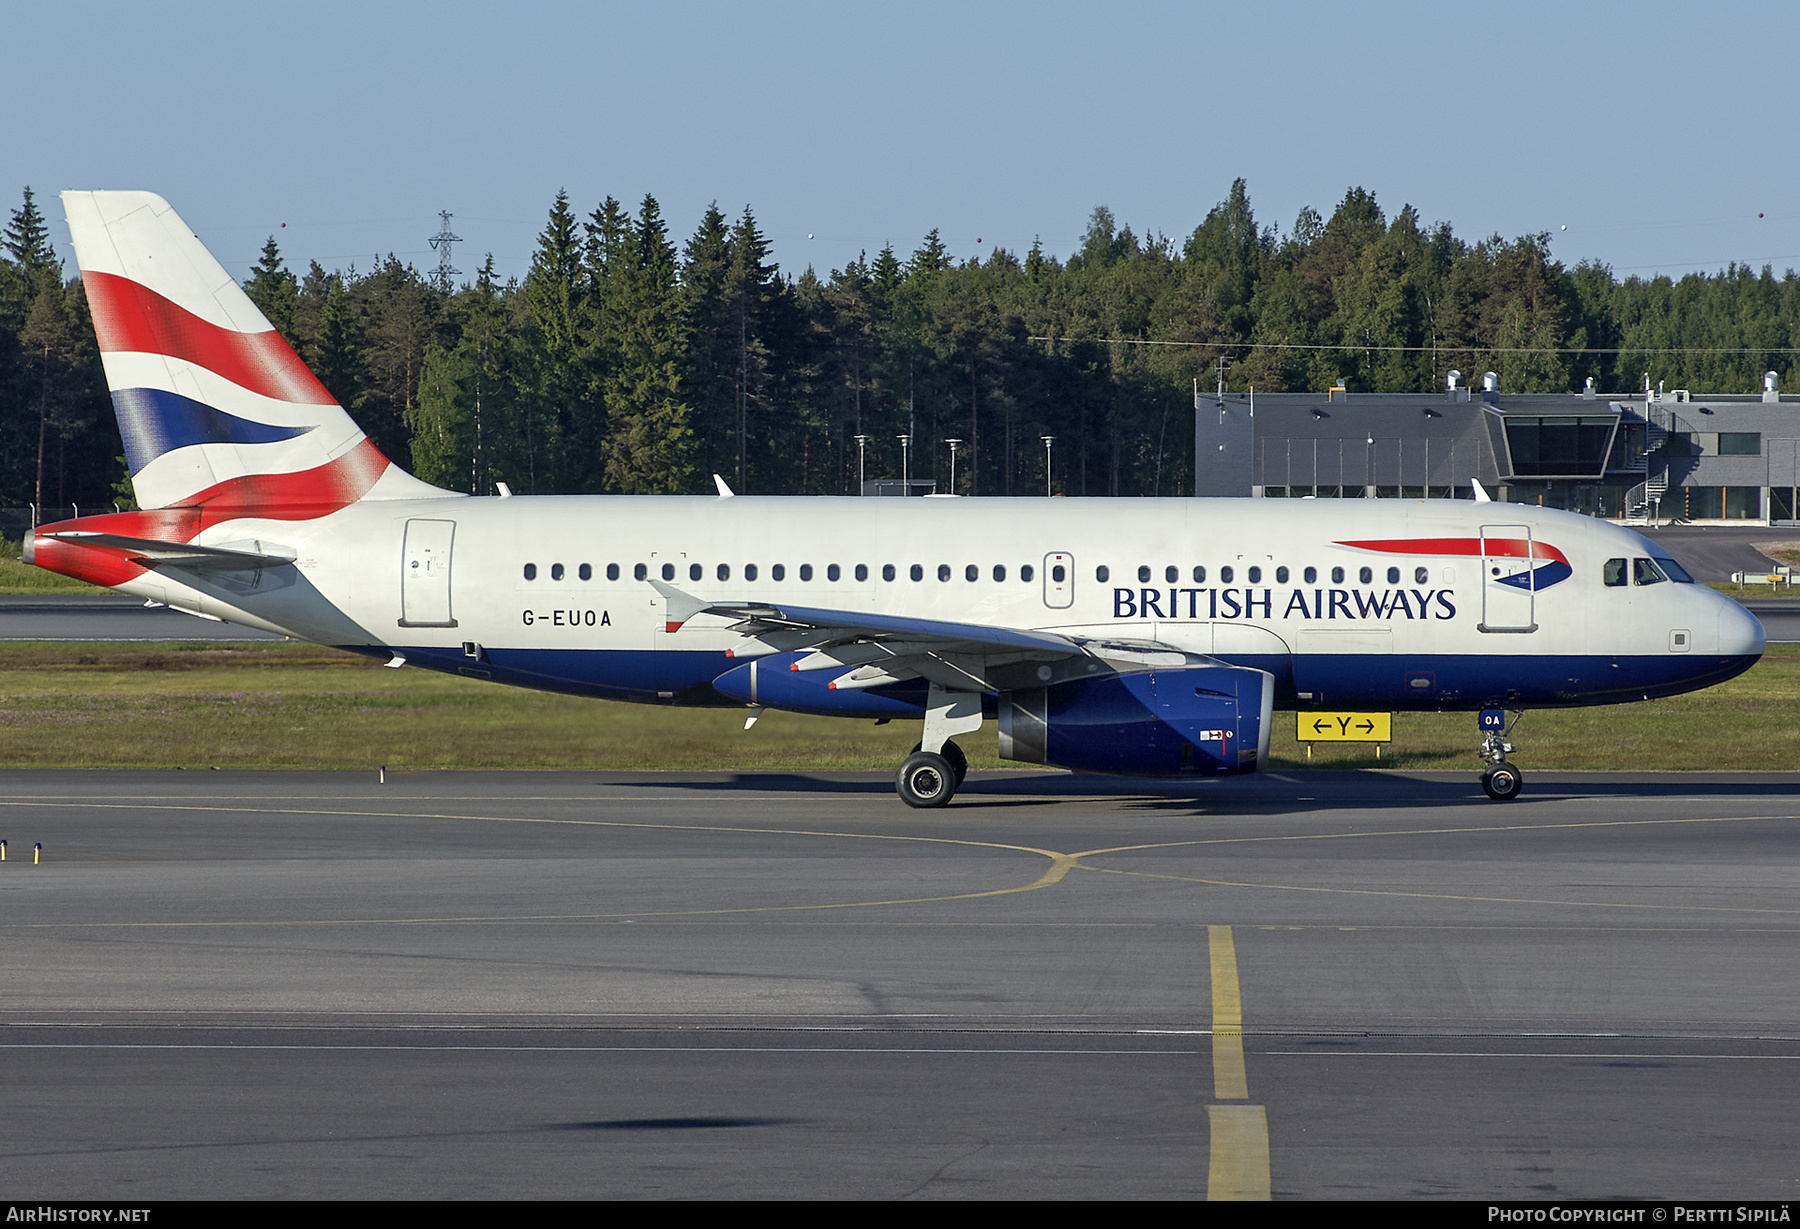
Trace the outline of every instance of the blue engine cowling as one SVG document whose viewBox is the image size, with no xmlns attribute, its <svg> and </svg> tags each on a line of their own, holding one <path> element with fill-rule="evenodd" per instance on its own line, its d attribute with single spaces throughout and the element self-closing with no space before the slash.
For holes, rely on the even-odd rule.
<svg viewBox="0 0 1800 1229">
<path fill-rule="evenodd" d="M 1252 772 L 1267 762 L 1275 682 L 1271 674 L 1248 667 L 1187 666 L 1073 680 L 1043 688 L 1003 692 L 999 704 L 999 741 L 1001 758 L 1106 773 L 1161 776 L 1238 774 Z"/>
</svg>

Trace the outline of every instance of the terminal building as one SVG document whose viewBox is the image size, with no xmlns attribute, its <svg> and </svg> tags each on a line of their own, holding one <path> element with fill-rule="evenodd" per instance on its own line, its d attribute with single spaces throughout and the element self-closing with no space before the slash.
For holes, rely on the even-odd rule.
<svg viewBox="0 0 1800 1229">
<path fill-rule="evenodd" d="M 1765 375 L 1761 394 L 1702 394 L 1657 388 L 1626 398 L 1587 390 L 1573 394 L 1504 394 L 1492 372 L 1473 390 L 1452 370 L 1441 394 L 1351 393 L 1340 386 L 1322 393 L 1195 393 L 1195 494 L 1291 498 L 1472 498 L 1471 481 L 1479 481 L 1494 499 L 1556 508 L 1619 521 L 1800 523 L 1800 396 L 1782 397 L 1775 372 Z"/>
</svg>

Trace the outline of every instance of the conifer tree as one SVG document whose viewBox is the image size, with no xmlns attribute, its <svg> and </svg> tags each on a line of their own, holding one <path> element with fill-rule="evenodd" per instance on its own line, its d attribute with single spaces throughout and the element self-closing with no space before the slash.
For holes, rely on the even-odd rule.
<svg viewBox="0 0 1800 1229">
<path fill-rule="evenodd" d="M 245 292 L 284 339 L 298 351 L 300 347 L 296 326 L 299 316 L 300 300 L 298 279 L 285 266 L 275 237 L 271 235 L 263 247 L 258 261 L 244 285 Z"/>
<path fill-rule="evenodd" d="M 694 440 L 690 422 L 691 411 L 681 395 L 680 361 L 683 344 L 683 303 L 678 283 L 676 256 L 655 198 L 646 194 L 634 227 L 627 221 L 618 248 L 607 254 L 610 319 L 615 350 L 607 384 L 611 427 L 607 443 L 606 478 L 611 489 L 633 494 L 674 494 L 692 490 Z M 616 224 L 610 218 L 603 224 L 602 247 L 609 247 Z"/>
</svg>

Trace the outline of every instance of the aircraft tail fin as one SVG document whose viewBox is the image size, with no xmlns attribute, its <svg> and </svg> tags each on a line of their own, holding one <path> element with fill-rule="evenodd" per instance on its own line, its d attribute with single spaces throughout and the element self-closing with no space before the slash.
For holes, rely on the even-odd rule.
<svg viewBox="0 0 1800 1229">
<path fill-rule="evenodd" d="M 138 502 L 145 509 L 204 507 L 215 513 L 311 520 L 364 498 L 427 498 L 451 495 L 401 472 L 375 447 L 164 199 L 148 192 L 72 191 L 62 195 Z"/>
</svg>

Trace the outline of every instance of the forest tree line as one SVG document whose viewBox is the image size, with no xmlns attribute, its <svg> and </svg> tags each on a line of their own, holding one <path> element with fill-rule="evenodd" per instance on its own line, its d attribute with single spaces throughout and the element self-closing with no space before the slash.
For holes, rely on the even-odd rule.
<svg viewBox="0 0 1800 1229">
<path fill-rule="evenodd" d="M 1054 437 L 1051 483 L 1067 495 L 1171 495 L 1190 489 L 1192 384 L 1214 387 L 1221 356 L 1230 389 L 1424 391 L 1441 388 L 1446 370 L 1495 371 L 1505 392 L 1570 391 L 1592 376 L 1602 393 L 1635 393 L 1649 379 L 1708 392 L 1753 392 L 1766 369 L 1787 376 L 1800 328 L 1800 276 L 1734 265 L 1714 275 L 1617 279 L 1606 265 L 1552 260 L 1548 234 L 1466 241 L 1405 206 L 1389 218 L 1370 192 L 1352 188 L 1328 217 L 1306 208 L 1287 231 L 1258 223 L 1241 179 L 1184 240 L 1135 233 L 1099 207 L 1067 261 L 1033 248 L 955 262 L 935 230 L 904 257 L 891 245 L 840 270 L 783 274 L 750 207 L 732 220 L 714 205 L 679 246 L 650 195 L 633 210 L 609 197 L 584 216 L 559 193 L 523 279 L 498 279 L 490 255 L 473 279 L 453 288 L 390 256 L 373 269 L 293 272 L 271 236 L 244 288 L 382 451 L 423 478 L 456 491 L 490 493 L 502 481 L 518 493 L 706 493 L 719 473 L 740 493 L 854 494 L 861 434 L 868 478 L 900 476 L 902 434 L 912 434 L 911 474 L 949 485 L 947 438 L 958 438 L 958 494 L 1034 494 L 1045 490 L 1045 435 Z M 80 283 L 57 257 L 39 204 L 28 188 L 6 227 L 0 265 L 0 506 L 110 503 L 130 498 L 119 439 Z"/>
</svg>

